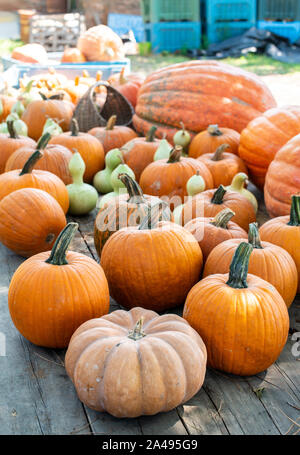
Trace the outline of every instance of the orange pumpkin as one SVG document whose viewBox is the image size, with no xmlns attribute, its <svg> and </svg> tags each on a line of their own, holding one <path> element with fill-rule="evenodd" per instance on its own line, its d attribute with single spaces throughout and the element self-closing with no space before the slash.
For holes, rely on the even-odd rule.
<svg viewBox="0 0 300 455">
<path fill-rule="evenodd" d="M 74 47 L 72 48 L 65 48 L 61 60 L 62 63 L 82 63 L 86 62 L 86 59 L 82 53 L 78 48 Z"/>
<path fill-rule="evenodd" d="M 33 169 L 37 162 L 42 157 L 42 153 L 37 149 L 29 158 L 21 170 L 13 170 L 0 175 L 0 201 L 6 196 L 14 191 L 23 188 L 36 188 L 45 191 L 54 197 L 60 205 L 65 213 L 68 211 L 69 205 L 69 199 L 68 192 L 65 185 L 62 180 L 52 173 L 44 170 L 37 170 Z"/>
<path fill-rule="evenodd" d="M 226 186 L 230 185 L 235 175 L 240 172 L 247 173 L 247 169 L 245 165 L 241 159 L 237 156 L 231 153 L 226 153 L 225 150 L 229 150 L 230 146 L 227 144 L 221 144 L 214 153 L 206 153 L 200 156 L 198 160 L 203 162 L 208 168 L 213 176 L 214 186 L 216 188 L 222 184 Z"/>
<path fill-rule="evenodd" d="M 0 134 L 0 175 L 5 171 L 5 167 L 8 160 L 12 154 L 20 148 L 26 147 L 32 147 L 33 149 L 36 145 L 35 141 L 25 136 L 18 136 L 14 130 L 13 121 L 7 121 L 7 125 L 9 133 L 7 134 Z"/>
<path fill-rule="evenodd" d="M 279 149 L 293 137 L 300 133 L 300 106 L 285 106 L 285 107 L 270 109 L 260 116 L 251 121 L 241 134 L 239 150 L 239 156 L 243 159 L 249 170 L 251 179 L 259 188 L 263 188 L 266 174 L 269 166 Z"/>
<path fill-rule="evenodd" d="M 0 94 L 0 122 L 4 122 L 5 121 L 7 116 L 10 114 L 11 110 L 11 109 L 16 102 L 17 100 L 11 96 Z"/>
<path fill-rule="evenodd" d="M 300 247 L 299 249 L 300 241 L 300 195 L 293 195 L 291 207 L 290 216 L 286 216 L 278 217 L 268 221 L 262 225 L 259 231 L 261 239 L 264 241 L 272 243 L 281 247 L 287 251 L 293 258 L 298 271 L 298 292 L 300 292 Z"/>
<path fill-rule="evenodd" d="M 231 209 L 225 208 L 214 217 L 204 218 L 196 218 L 187 223 L 184 227 L 190 232 L 192 233 L 198 242 L 203 254 L 204 262 L 212 250 L 219 244 L 229 239 L 236 238 L 247 238 L 247 232 L 235 223 L 230 221 L 235 214 Z"/>
<path fill-rule="evenodd" d="M 72 179 L 68 167 L 69 162 L 73 154 L 68 148 L 57 144 L 47 145 L 51 137 L 49 133 L 45 133 L 38 142 L 36 149 L 42 152 L 42 156 L 35 166 L 36 169 L 45 170 L 51 172 L 60 178 L 66 185 L 72 183 Z M 17 169 L 22 169 L 26 162 L 30 157 L 35 149 L 35 147 L 28 146 L 30 147 L 23 147 L 14 152 L 7 161 L 5 169 L 6 172 Z"/>
<path fill-rule="evenodd" d="M 130 74 L 125 77 L 125 67 L 119 74 L 111 76 L 107 81 L 120 92 L 131 104 L 135 108 L 137 100 L 138 92 L 144 80 L 145 79 L 137 74 Z"/>
<path fill-rule="evenodd" d="M 66 224 L 66 220 L 65 215 L 60 205 L 51 195 L 44 191 L 34 188 L 22 188 L 11 193 L 5 197 L 0 202 L 0 241 L 7 247 L 21 256 L 28 257 L 51 248 L 57 236 Z"/>
<path fill-rule="evenodd" d="M 104 25 L 98 25 L 88 29 L 88 30 L 81 34 L 77 43 L 77 47 L 83 54 L 88 61 L 119 61 L 124 59 L 125 55 L 123 43 L 120 37 L 110 28 Z"/>
<path fill-rule="evenodd" d="M 107 281 L 100 265 L 87 256 L 77 252 L 67 251 L 70 242 L 78 225 L 70 222 L 59 235 L 51 251 L 43 252 L 32 257 L 21 264 L 14 274 L 9 287 L 8 298 L 9 311 L 14 324 L 23 336 L 34 344 L 50 348 L 67 348 L 70 339 L 75 330 L 84 322 L 92 318 L 101 316 L 108 313 L 109 307 L 109 293 Z"/>
<path fill-rule="evenodd" d="M 238 155 L 238 150 L 240 139 L 240 134 L 236 131 L 232 129 L 228 128 L 221 128 L 217 125 L 209 125 L 207 129 L 199 133 L 193 138 L 191 143 L 189 147 L 189 156 L 193 158 L 197 158 L 204 154 L 214 154 L 219 146 L 223 144 L 229 144 L 228 152 Z"/>
<path fill-rule="evenodd" d="M 202 337 L 207 349 L 208 357 L 208 365 L 213 368 L 237 375 L 245 376 L 254 375 L 263 371 L 275 362 L 282 350 L 287 340 L 289 325 L 289 318 L 286 304 L 274 286 L 257 276 L 248 273 L 249 258 L 253 248 L 249 243 L 242 242 L 238 247 L 231 262 L 229 274 L 214 274 L 205 278 L 192 288 L 187 297 L 184 308 L 183 316 Z"/>
<path fill-rule="evenodd" d="M 94 136 L 99 140 L 102 145 L 104 149 L 105 154 L 109 151 L 116 148 L 120 148 L 129 141 L 137 137 L 137 135 L 131 128 L 124 126 L 115 126 L 117 116 L 111 116 L 107 123 L 106 127 L 95 127 L 88 131 L 88 133 Z"/>
</svg>

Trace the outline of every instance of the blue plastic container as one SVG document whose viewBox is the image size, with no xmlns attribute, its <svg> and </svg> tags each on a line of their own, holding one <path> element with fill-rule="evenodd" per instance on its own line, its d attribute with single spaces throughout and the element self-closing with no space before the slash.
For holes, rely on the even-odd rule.
<svg viewBox="0 0 300 455">
<path fill-rule="evenodd" d="M 232 37 L 240 35 L 244 33 L 249 29 L 255 25 L 255 22 L 235 21 L 237 22 L 218 22 L 211 24 L 206 23 L 206 31 L 207 39 L 209 44 L 220 42 Z"/>
<path fill-rule="evenodd" d="M 120 36 L 127 34 L 131 29 L 135 36 L 136 41 L 139 42 L 143 41 L 144 37 L 144 25 L 142 17 L 137 15 L 118 14 L 114 13 L 110 13 L 108 17 L 108 26 L 116 33 Z"/>
<path fill-rule="evenodd" d="M 242 21 L 256 23 L 256 8 L 257 0 L 205 0 L 205 19 L 208 24 L 213 24 L 219 22 L 225 22 Z"/>
<path fill-rule="evenodd" d="M 292 22 L 282 22 L 262 21 L 258 21 L 257 24 L 257 28 L 260 29 L 268 30 L 278 35 L 289 39 L 292 43 L 300 39 L 300 21 Z"/>
<path fill-rule="evenodd" d="M 164 51 L 174 52 L 180 50 L 191 50 L 200 48 L 201 44 L 201 22 L 162 22 L 160 23 L 145 24 L 145 41 L 151 42 L 152 46 L 152 52 L 157 53 Z"/>
<path fill-rule="evenodd" d="M 300 21 L 300 0 L 258 0 L 258 21 L 287 21 L 291 22 Z"/>
</svg>

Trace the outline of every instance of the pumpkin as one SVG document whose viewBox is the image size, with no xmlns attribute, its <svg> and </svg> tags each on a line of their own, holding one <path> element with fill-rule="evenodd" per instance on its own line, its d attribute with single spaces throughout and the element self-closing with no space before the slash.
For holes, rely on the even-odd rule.
<svg viewBox="0 0 300 455">
<path fill-rule="evenodd" d="M 231 184 L 226 187 L 226 190 L 235 191 L 239 193 L 245 197 L 252 203 L 255 210 L 256 213 L 258 209 L 258 203 L 256 198 L 253 193 L 245 188 L 245 187 L 248 183 L 248 175 L 240 172 L 233 177 Z"/>
<path fill-rule="evenodd" d="M 94 242 L 99 258 L 101 257 L 101 252 L 105 243 L 113 233 L 124 227 L 131 226 L 138 226 L 148 213 L 148 210 L 159 202 L 164 203 L 154 196 L 144 195 L 138 183 L 127 174 L 123 173 L 119 174 L 119 178 L 126 187 L 128 193 L 122 194 L 118 197 L 107 201 L 107 202 L 99 211 L 96 218 L 94 228 Z M 162 219 L 174 221 L 169 208 L 166 206 L 162 213 Z"/>
<path fill-rule="evenodd" d="M 80 50 L 77 48 L 76 47 L 70 48 L 66 47 L 68 48 L 65 48 L 61 59 L 61 63 L 82 63 L 86 62 L 86 59 Z"/>
<path fill-rule="evenodd" d="M 68 193 L 65 185 L 62 180 L 52 173 L 44 170 L 37 170 L 33 168 L 38 161 L 42 157 L 42 153 L 37 149 L 29 158 L 21 170 L 14 170 L 0 174 L 0 201 L 6 196 L 14 191 L 24 188 L 36 188 L 45 191 L 55 198 L 65 213 L 68 211 L 69 201 Z"/>
<path fill-rule="evenodd" d="M 292 195 L 300 192 L 300 133 L 284 145 L 276 154 L 267 171 L 264 189 L 265 204 L 268 212 L 271 217 L 281 216 L 290 214 L 291 200 Z"/>
<path fill-rule="evenodd" d="M 84 322 L 92 318 L 101 316 L 108 313 L 109 307 L 109 293 L 107 281 L 100 265 L 86 255 L 72 251 L 67 252 L 71 240 L 78 225 L 70 222 L 59 235 L 51 251 L 43 252 L 32 257 L 21 264 L 13 276 L 9 287 L 8 298 L 9 311 L 14 324 L 21 334 L 34 344 L 50 348 L 67 348 L 70 339 L 75 330 Z"/>
<path fill-rule="evenodd" d="M 36 145 L 35 141 L 25 136 L 18 136 L 15 130 L 13 121 L 8 121 L 7 125 L 9 133 L 7 134 L 0 134 L 0 175 L 5 171 L 5 167 L 8 160 L 11 155 L 20 148 L 26 146 L 34 148 Z"/>
<path fill-rule="evenodd" d="M 41 44 L 35 43 L 30 43 L 22 46 L 18 46 L 12 51 L 11 58 L 22 62 L 31 63 L 37 63 L 40 65 L 47 65 L 48 61 L 48 57 L 46 49 Z"/>
<path fill-rule="evenodd" d="M 100 142 L 93 136 L 87 133 L 80 133 L 76 119 L 72 119 L 71 124 L 71 131 L 53 137 L 48 144 L 58 144 L 68 148 L 72 153 L 75 150 L 79 152 L 84 161 L 86 168 L 84 175 L 84 182 L 91 182 L 96 173 L 104 168 L 104 149 Z"/>
<path fill-rule="evenodd" d="M 0 122 L 1 122 L 5 121 L 7 117 L 10 113 L 12 108 L 16 102 L 16 99 L 10 96 L 6 95 L 0 94 Z"/>
<path fill-rule="evenodd" d="M 137 307 L 129 311 L 118 310 L 106 316 L 86 322 L 72 336 L 65 358 L 66 370 L 74 384 L 80 400 L 90 408 L 102 412 L 107 412 L 118 418 L 152 415 L 162 412 L 166 412 L 187 401 L 201 389 L 205 376 L 207 355 L 205 346 L 201 338 L 188 324 L 184 319 L 176 315 L 167 314 L 160 316 L 156 312 Z"/>
<path fill-rule="evenodd" d="M 300 133 L 300 106 L 286 106 L 284 107 L 270 109 L 262 115 L 251 121 L 243 131 L 240 138 L 239 155 L 244 161 L 248 168 L 251 181 L 260 188 L 263 188 L 266 174 L 269 166 L 279 149 L 293 137 Z"/>
<path fill-rule="evenodd" d="M 140 179 L 140 185 L 145 194 L 151 194 L 159 197 L 164 196 L 168 196 L 171 209 L 184 202 L 184 198 L 188 196 L 186 186 L 189 179 L 199 171 L 199 173 L 204 179 L 206 188 L 213 188 L 213 179 L 209 170 L 206 165 L 199 161 L 191 158 L 182 157 L 182 147 L 176 146 L 171 152 L 168 160 L 166 159 L 159 160 L 152 163 L 144 169 Z"/>
<path fill-rule="evenodd" d="M 156 70 L 148 76 L 139 91 L 135 114 L 133 120 L 136 131 L 141 134 L 145 134 L 153 124 L 158 125 L 158 137 L 162 137 L 165 132 L 170 143 L 174 135 L 181 127 L 179 122 L 183 122 L 186 128 L 193 136 L 213 124 L 218 124 L 241 132 L 250 121 L 268 109 L 275 107 L 276 103 L 271 93 L 263 81 L 253 74 L 238 68 L 216 61 L 207 60 L 203 61 L 198 60 L 180 63 Z"/>
<path fill-rule="evenodd" d="M 214 153 L 206 153 L 200 156 L 198 160 L 204 163 L 208 168 L 212 174 L 215 188 L 219 187 L 220 184 L 226 185 L 230 185 L 234 176 L 239 172 L 247 173 L 247 169 L 241 158 L 231 153 L 224 152 L 229 149 L 229 144 L 221 144 Z"/>
<path fill-rule="evenodd" d="M 135 109 L 139 89 L 144 81 L 143 77 L 136 74 L 130 74 L 125 76 L 125 69 L 124 67 L 120 73 L 109 78 L 108 82 L 120 92 L 131 104 Z"/>
<path fill-rule="evenodd" d="M 144 218 L 139 227 L 134 226 L 121 229 L 109 238 L 102 251 L 101 258 L 101 263 L 108 281 L 111 296 L 120 304 L 126 308 L 132 308 L 136 306 L 161 311 L 177 306 L 183 303 L 188 292 L 198 279 L 201 272 L 203 260 L 201 249 L 192 234 L 177 224 L 163 221 L 157 222 L 161 214 L 157 207 L 162 203 L 152 207 L 148 215 Z"/>
<path fill-rule="evenodd" d="M 125 55 L 123 43 L 120 37 L 108 27 L 104 25 L 98 25 L 90 28 L 82 34 L 80 36 L 77 43 L 77 47 L 82 53 L 88 61 L 120 61 L 124 59 Z"/>
<path fill-rule="evenodd" d="M 154 156 L 160 144 L 159 140 L 155 138 L 155 133 L 157 128 L 154 125 L 147 133 L 146 137 L 138 137 L 131 140 L 125 144 L 122 148 L 122 152 L 125 163 L 134 171 L 135 175 L 137 181 L 139 181 L 143 171 L 148 165 L 154 161 Z"/>
<path fill-rule="evenodd" d="M 224 144 L 229 144 L 228 152 L 233 154 L 238 155 L 238 150 L 240 139 L 240 134 L 236 131 L 232 129 L 228 128 L 221 128 L 217 125 L 209 125 L 207 129 L 197 134 L 193 139 L 190 145 L 189 150 L 189 156 L 195 158 L 208 153 L 214 154 L 218 147 Z"/>
<path fill-rule="evenodd" d="M 260 236 L 263 241 L 269 242 L 279 246 L 286 250 L 293 258 L 298 271 L 298 292 L 300 292 L 300 247 L 299 249 L 300 241 L 300 196 L 293 194 L 291 207 L 290 216 L 283 216 L 272 219 L 263 224 L 259 230 Z"/>
<path fill-rule="evenodd" d="M 106 127 L 95 127 L 88 131 L 88 133 L 94 136 L 99 140 L 103 147 L 106 155 L 111 149 L 120 148 L 129 141 L 137 137 L 137 135 L 131 128 L 124 126 L 115 126 L 117 116 L 113 114 L 108 121 Z"/>
<path fill-rule="evenodd" d="M 22 120 L 27 124 L 29 137 L 38 140 L 42 135 L 44 124 L 49 117 L 58 122 L 63 131 L 68 131 L 70 127 L 70 123 L 73 115 L 74 106 L 71 102 L 59 99 L 55 99 L 48 98 L 44 95 L 41 94 L 43 99 L 34 101 L 29 104 L 22 116 Z"/>
<path fill-rule="evenodd" d="M 247 232 L 250 223 L 256 221 L 256 213 L 254 207 L 250 201 L 242 195 L 236 192 L 226 190 L 222 185 L 217 189 L 207 190 L 195 196 L 186 202 L 183 208 L 182 214 L 182 218 L 185 224 L 191 220 L 198 217 L 213 217 L 223 210 L 225 208 L 230 208 L 235 214 L 231 221 L 236 223 Z"/>
<path fill-rule="evenodd" d="M 231 209 L 225 208 L 214 217 L 206 218 L 196 218 L 192 220 L 185 225 L 185 229 L 192 233 L 198 242 L 203 254 L 204 261 L 206 261 L 209 254 L 214 248 L 214 247 L 228 239 L 235 238 L 247 238 L 247 232 L 235 223 L 230 221 L 235 214 Z"/>
<path fill-rule="evenodd" d="M 51 248 L 57 236 L 66 224 L 66 219 L 63 210 L 57 201 L 48 193 L 39 189 L 33 188 L 22 188 L 11 193 L 4 197 L 0 202 L 0 240 L 5 246 L 21 256 L 28 257 Z"/>
<path fill-rule="evenodd" d="M 58 176 L 66 185 L 72 182 L 68 166 L 69 161 L 72 157 L 72 152 L 64 146 L 56 144 L 47 145 L 51 137 L 49 133 L 45 133 L 40 139 L 36 147 L 32 146 L 23 147 L 14 152 L 7 161 L 5 169 L 6 172 L 17 169 L 22 169 L 26 162 L 30 157 L 35 149 L 36 148 L 42 152 L 42 158 L 36 163 L 35 169 L 46 170 Z"/>
<path fill-rule="evenodd" d="M 254 375 L 263 371 L 275 362 L 282 350 L 287 340 L 289 325 L 289 318 L 286 304 L 274 286 L 257 276 L 248 273 L 249 258 L 253 248 L 249 243 L 242 242 L 236 250 L 230 266 L 230 274 L 216 274 L 206 277 L 192 288 L 187 297 L 184 308 L 183 316 L 202 337 L 207 349 L 208 357 L 208 365 L 213 368 L 237 375 L 245 376 Z"/>
</svg>

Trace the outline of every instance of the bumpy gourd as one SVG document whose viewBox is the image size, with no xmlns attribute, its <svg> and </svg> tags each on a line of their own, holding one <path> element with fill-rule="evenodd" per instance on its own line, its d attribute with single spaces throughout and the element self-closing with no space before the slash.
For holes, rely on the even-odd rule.
<svg viewBox="0 0 300 455">
<path fill-rule="evenodd" d="M 180 122 L 182 129 L 176 132 L 173 138 L 174 144 L 176 145 L 180 145 L 186 151 L 191 141 L 191 137 L 189 133 L 187 132 L 183 123 L 184 122 Z"/>
<path fill-rule="evenodd" d="M 43 129 L 43 131 L 42 135 L 43 135 L 48 132 L 51 134 L 51 137 L 59 135 L 63 133 L 63 131 L 59 124 L 54 121 L 53 119 L 49 118 L 48 118 L 45 123 Z"/>
<path fill-rule="evenodd" d="M 170 145 L 166 139 L 162 139 L 160 142 L 159 146 L 156 151 L 154 155 L 154 161 L 160 160 L 163 159 L 168 159 L 170 155 L 170 151 L 172 150 L 172 146 Z"/>
<path fill-rule="evenodd" d="M 85 164 L 80 154 L 77 152 L 75 152 L 69 163 L 69 170 L 73 180 L 72 184 L 67 185 L 67 188 L 69 196 L 69 208 L 68 212 L 73 215 L 84 215 L 88 213 L 93 210 L 96 206 L 98 198 L 98 193 L 94 187 L 83 182 L 83 177 L 85 170 Z"/>
<path fill-rule="evenodd" d="M 101 199 L 99 203 L 99 208 L 102 208 L 104 205 L 108 200 L 118 196 L 121 194 L 127 193 L 127 191 L 126 187 L 123 182 L 119 179 L 119 175 L 123 173 L 127 174 L 128 175 L 133 179 L 135 179 L 135 175 L 131 168 L 125 164 L 119 164 L 114 170 L 111 175 L 110 180 L 113 190 L 113 191 L 108 193 L 104 196 Z"/>
<path fill-rule="evenodd" d="M 203 178 L 199 173 L 197 170 L 196 174 L 191 177 L 188 181 L 186 185 L 188 196 L 192 197 L 204 191 L 206 186 L 205 187 L 205 182 Z M 182 220 L 181 217 L 184 204 L 180 204 L 173 210 L 174 222 L 175 222 L 180 225 L 182 224 Z"/>
<path fill-rule="evenodd" d="M 114 191 L 111 182 L 111 175 L 114 169 L 123 162 L 122 152 L 117 148 L 111 150 L 106 154 L 105 159 L 105 169 L 96 173 L 93 180 L 93 184 L 95 188 L 99 191 L 99 193 L 105 194 Z"/>
<path fill-rule="evenodd" d="M 254 208 L 257 213 L 258 207 L 258 203 L 255 197 L 252 192 L 251 192 L 245 188 L 244 187 L 245 183 L 248 179 L 248 177 L 244 172 L 243 174 L 242 172 L 235 175 L 231 183 L 231 185 L 227 186 L 226 189 L 229 190 L 237 192 L 241 194 L 245 197 L 251 202 L 254 207 Z"/>
</svg>

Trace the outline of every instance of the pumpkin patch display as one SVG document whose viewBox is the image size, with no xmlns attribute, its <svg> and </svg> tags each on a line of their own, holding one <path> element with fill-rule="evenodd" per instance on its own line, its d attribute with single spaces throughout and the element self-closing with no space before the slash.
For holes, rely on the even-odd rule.
<svg viewBox="0 0 300 455">
<path fill-rule="evenodd" d="M 34 152 L 34 147 L 36 146 L 36 142 L 32 139 L 25 136 L 18 136 L 13 125 L 14 121 L 9 121 L 7 124 L 8 130 L 8 134 L 0 134 L 0 175 L 5 171 L 5 167 L 8 160 L 13 153 L 19 149 L 27 146 L 32 147 Z"/>
<path fill-rule="evenodd" d="M 275 362 L 282 350 L 287 340 L 289 328 L 289 317 L 285 302 L 274 286 L 257 276 L 248 273 L 248 263 L 253 247 L 248 243 L 242 242 L 236 250 L 230 266 L 229 274 L 216 274 L 208 276 L 202 280 L 192 288 L 187 297 L 184 308 L 183 316 L 200 335 L 206 345 L 208 357 L 208 366 L 229 373 L 244 376 L 254 375 L 263 371 Z"/>
<path fill-rule="evenodd" d="M 228 152 L 233 154 L 238 155 L 238 150 L 240 139 L 240 134 L 236 131 L 232 129 L 228 128 L 221 128 L 217 125 L 209 125 L 207 129 L 197 134 L 193 139 L 190 145 L 189 150 L 189 156 L 193 158 L 197 158 L 205 154 L 214 154 L 219 147 L 224 144 L 229 144 Z"/>
<path fill-rule="evenodd" d="M 91 320 L 79 327 L 72 337 L 65 359 L 66 370 L 74 384 L 80 400 L 90 408 L 102 412 L 107 412 L 118 418 L 131 418 L 143 415 L 152 415 L 162 412 L 166 412 L 187 401 L 198 392 L 204 382 L 207 355 L 205 346 L 200 336 L 180 316 L 169 314 L 159 316 L 156 312 L 134 307 L 130 312 L 118 310 L 100 318 Z M 96 366 L 93 368 L 86 368 L 86 364 Z"/>
<path fill-rule="evenodd" d="M 9 311 L 14 324 L 21 334 L 34 344 L 50 348 L 67 348 L 70 339 L 76 329 L 85 321 L 108 313 L 109 305 L 109 293 L 107 281 L 100 265 L 86 255 L 72 251 L 67 251 L 74 234 L 78 226 L 76 223 L 69 223 L 58 236 L 52 250 L 35 255 L 21 264 L 14 274 L 9 287 L 8 298 Z"/>
</svg>

